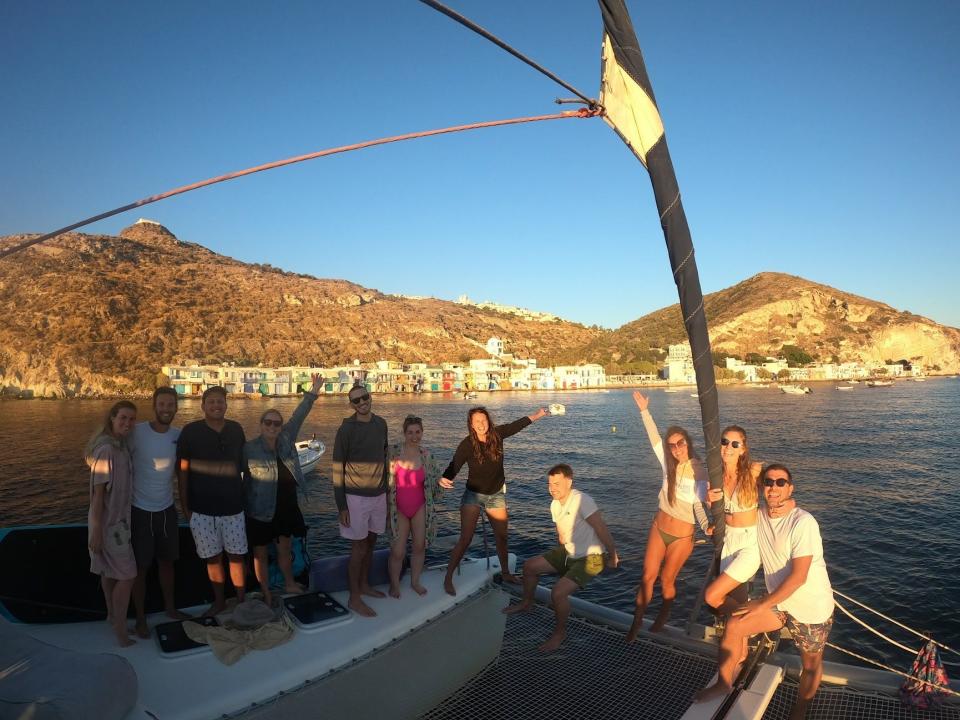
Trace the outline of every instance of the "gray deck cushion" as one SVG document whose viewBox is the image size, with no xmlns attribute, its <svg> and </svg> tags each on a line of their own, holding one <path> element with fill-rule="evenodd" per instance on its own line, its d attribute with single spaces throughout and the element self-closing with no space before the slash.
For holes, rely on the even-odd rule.
<svg viewBox="0 0 960 720">
<path fill-rule="evenodd" d="M 0 720 L 26 720 L 95 719 L 110 720 L 123 718 L 136 704 L 138 688 L 136 673 L 128 661 L 117 655 L 102 653 L 84 653 L 63 649 L 35 639 L 6 619 L 0 617 Z"/>
</svg>

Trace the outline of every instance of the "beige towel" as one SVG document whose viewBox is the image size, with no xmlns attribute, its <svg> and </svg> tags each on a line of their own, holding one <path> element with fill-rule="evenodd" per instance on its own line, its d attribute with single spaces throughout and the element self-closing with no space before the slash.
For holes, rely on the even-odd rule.
<svg viewBox="0 0 960 720">
<path fill-rule="evenodd" d="M 266 650 L 283 644 L 291 639 L 294 632 L 294 628 L 284 613 L 279 618 L 254 629 L 242 629 L 232 626 L 228 623 L 223 626 L 209 627 L 187 621 L 183 623 L 184 630 L 188 637 L 196 642 L 208 644 L 217 658 L 226 665 L 232 665 L 251 650 Z"/>
</svg>

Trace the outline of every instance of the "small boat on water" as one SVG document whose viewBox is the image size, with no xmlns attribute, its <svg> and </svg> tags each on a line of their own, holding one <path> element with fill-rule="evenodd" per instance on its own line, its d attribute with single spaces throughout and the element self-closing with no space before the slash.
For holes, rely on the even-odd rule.
<svg viewBox="0 0 960 720">
<path fill-rule="evenodd" d="M 813 392 L 808 386 L 802 385 L 780 385 L 780 391 L 786 394 L 799 395 L 809 394 Z"/>
<path fill-rule="evenodd" d="M 849 391 L 854 389 L 852 385 L 847 385 L 845 386 L 836 386 L 836 390 L 841 391 Z"/>
<path fill-rule="evenodd" d="M 478 398 L 478 393 L 474 391 L 467 391 L 469 392 L 464 392 L 463 397 L 464 400 L 472 400 Z"/>
<path fill-rule="evenodd" d="M 314 436 L 311 440 L 298 441 L 295 445 L 297 449 L 301 468 L 305 476 L 314 470 L 325 451 L 325 444 Z"/>
<path fill-rule="evenodd" d="M 870 388 L 885 387 L 890 387 L 895 383 L 891 380 L 870 380 L 866 382 L 866 386 Z"/>
<path fill-rule="evenodd" d="M 663 392 L 666 393 L 675 393 L 679 392 L 679 388 L 664 388 Z"/>
</svg>

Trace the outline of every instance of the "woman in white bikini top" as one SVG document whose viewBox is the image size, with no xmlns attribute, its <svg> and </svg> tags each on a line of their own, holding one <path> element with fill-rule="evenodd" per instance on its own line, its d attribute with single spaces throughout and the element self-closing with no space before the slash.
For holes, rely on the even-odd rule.
<svg viewBox="0 0 960 720">
<path fill-rule="evenodd" d="M 721 456 L 723 463 L 723 489 L 711 489 L 708 493 L 708 500 L 712 502 L 723 499 L 725 504 L 725 530 L 719 575 L 705 590 L 705 602 L 722 614 L 727 614 L 746 601 L 746 584 L 759 569 L 760 561 L 756 532 L 758 513 L 758 494 L 757 481 L 761 468 L 760 463 L 750 461 L 746 432 L 741 426 L 730 425 L 721 432 Z"/>
</svg>

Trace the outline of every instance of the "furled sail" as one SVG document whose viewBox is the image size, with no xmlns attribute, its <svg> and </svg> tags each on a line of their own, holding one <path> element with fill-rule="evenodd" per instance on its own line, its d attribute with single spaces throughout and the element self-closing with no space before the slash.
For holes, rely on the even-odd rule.
<svg viewBox="0 0 960 720">
<path fill-rule="evenodd" d="M 604 24 L 600 105 L 603 109 L 602 117 L 616 132 L 648 170 L 667 246 L 671 266 L 678 291 L 683 319 L 692 352 L 697 383 L 711 489 L 722 487 L 722 466 L 719 449 L 720 432 L 718 398 L 703 300 L 691 236 L 685 214 L 660 115 L 631 20 L 623 0 L 599 0 Z M 714 540 L 718 553 L 723 541 L 724 519 L 722 501 L 717 501 L 710 509 L 716 525 Z"/>
</svg>

